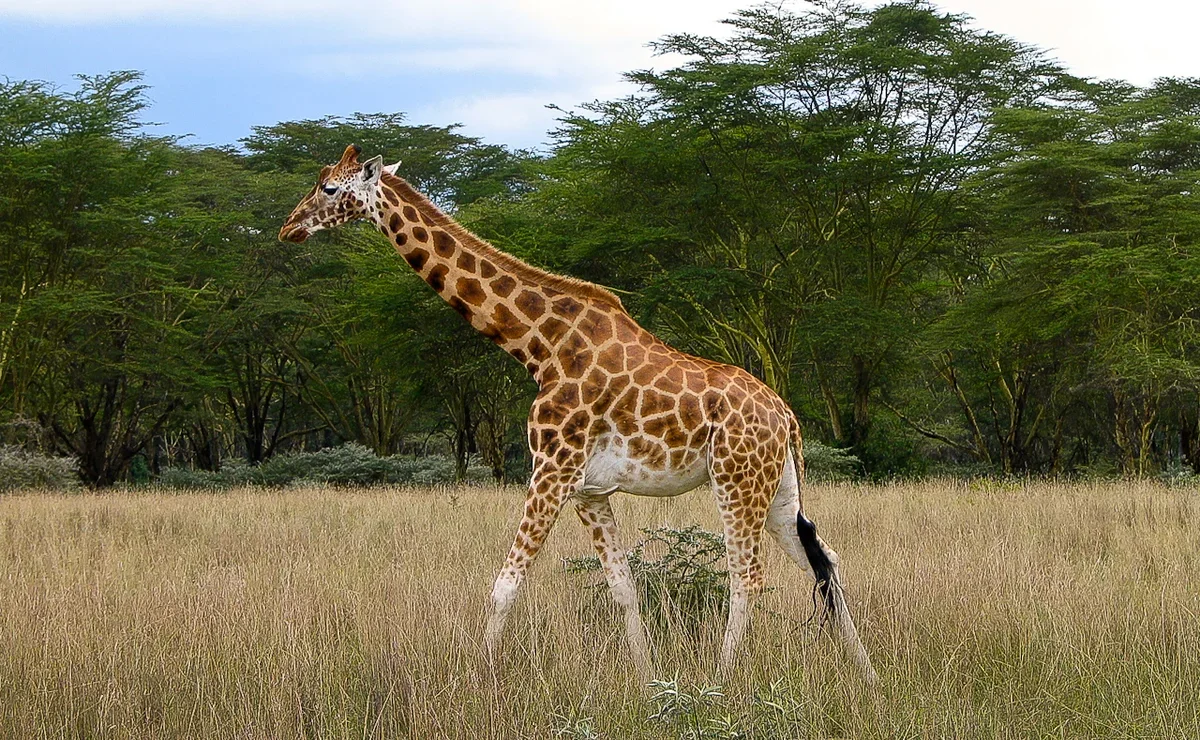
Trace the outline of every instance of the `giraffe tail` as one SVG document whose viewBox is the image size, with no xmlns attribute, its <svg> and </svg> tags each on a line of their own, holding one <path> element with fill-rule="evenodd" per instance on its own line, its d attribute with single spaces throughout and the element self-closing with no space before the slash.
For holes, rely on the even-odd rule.
<svg viewBox="0 0 1200 740">
<path fill-rule="evenodd" d="M 846 601 L 839 574 L 837 554 L 818 536 L 816 524 L 805 516 L 799 490 L 804 478 L 800 434 L 798 425 L 793 416 L 792 431 L 798 486 L 798 505 L 796 519 L 797 534 L 815 579 L 813 594 L 814 608 L 819 595 L 823 608 L 819 625 L 831 624 L 840 634 L 844 647 L 862 671 L 864 678 L 869 685 L 877 684 L 878 678 L 859 636 Z"/>
<path fill-rule="evenodd" d="M 806 556 L 813 571 L 815 580 L 814 589 L 814 603 L 819 595 L 824 611 L 821 622 L 833 621 L 835 625 L 839 621 L 844 605 L 840 582 L 835 564 L 818 537 L 816 524 L 807 518 L 802 510 L 797 512 L 797 532 Z"/>
<path fill-rule="evenodd" d="M 814 606 L 818 595 L 824 607 L 822 623 L 832 620 L 836 624 L 845 608 L 835 558 L 817 535 L 817 525 L 804 515 L 802 490 L 805 479 L 805 468 L 803 458 L 803 445 L 798 420 L 793 416 L 791 420 L 791 432 L 798 487 L 797 533 L 815 578 L 814 593 Z"/>
</svg>

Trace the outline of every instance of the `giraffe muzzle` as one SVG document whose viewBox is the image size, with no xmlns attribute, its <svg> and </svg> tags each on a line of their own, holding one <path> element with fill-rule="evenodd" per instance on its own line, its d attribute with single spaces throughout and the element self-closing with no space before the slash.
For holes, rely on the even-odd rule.
<svg viewBox="0 0 1200 740">
<path fill-rule="evenodd" d="M 303 242 L 308 238 L 309 234 L 308 230 L 300 226 L 292 224 L 285 224 L 279 232 L 278 239 L 283 242 L 287 242 L 299 244 Z"/>
</svg>

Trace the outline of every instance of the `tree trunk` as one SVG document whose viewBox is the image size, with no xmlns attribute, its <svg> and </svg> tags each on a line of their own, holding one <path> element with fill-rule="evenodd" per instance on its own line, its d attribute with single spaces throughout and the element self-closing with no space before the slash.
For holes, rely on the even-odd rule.
<svg viewBox="0 0 1200 740">
<path fill-rule="evenodd" d="M 855 448 L 860 448 L 866 441 L 869 435 L 870 429 L 869 403 L 872 381 L 871 369 L 867 360 L 860 356 L 855 356 L 852 360 L 852 367 L 854 375 L 853 402 L 853 422 L 851 432 L 851 441 Z"/>
</svg>

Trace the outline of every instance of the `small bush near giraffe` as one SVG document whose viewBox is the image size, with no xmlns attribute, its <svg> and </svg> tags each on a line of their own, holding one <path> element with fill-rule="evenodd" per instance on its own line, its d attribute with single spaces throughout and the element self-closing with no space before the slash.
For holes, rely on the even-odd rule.
<svg viewBox="0 0 1200 740">
<path fill-rule="evenodd" d="M 994 485 L 978 481 L 884 485 L 814 484 L 805 489 L 806 510 L 839 546 L 848 593 L 881 679 L 876 691 L 866 688 L 831 638 L 813 631 L 811 584 L 772 547 L 764 550 L 769 591 L 758 600 L 737 668 L 723 681 L 713 672 L 724 623 L 718 616 L 681 632 L 654 629 L 658 670 L 652 687 L 637 684 L 614 606 L 594 596 L 588 577 L 567 573 L 566 559 L 589 555 L 590 543 L 572 520 L 555 529 L 515 611 L 501 661 L 490 669 L 480 648 L 487 594 L 510 540 L 523 492 L 517 487 L 254 487 L 228 491 L 22 492 L 0 497 L 0 737 L 414 737 L 427 738 L 1040 737 L 1200 737 L 1200 574 L 1200 499 L 1194 487 L 1146 482 Z M 626 544 L 637 543 L 639 528 L 719 530 L 710 495 L 701 491 L 675 499 L 614 498 Z"/>
</svg>

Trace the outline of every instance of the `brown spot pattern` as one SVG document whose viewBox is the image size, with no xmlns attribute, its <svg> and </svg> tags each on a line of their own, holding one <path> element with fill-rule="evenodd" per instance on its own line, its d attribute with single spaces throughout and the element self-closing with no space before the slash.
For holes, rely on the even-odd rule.
<svg viewBox="0 0 1200 740">
<path fill-rule="evenodd" d="M 433 267 L 426 279 L 427 283 L 436 291 L 440 293 L 444 289 L 445 285 L 444 281 L 449 271 L 448 267 L 443 264 L 438 264 Z"/>
<path fill-rule="evenodd" d="M 458 279 L 455 287 L 459 297 L 467 303 L 475 306 L 479 306 L 483 304 L 487 297 L 478 280 L 471 278 L 467 278 L 463 277 Z"/>
<path fill-rule="evenodd" d="M 404 255 L 404 258 L 413 269 L 419 272 L 423 269 L 430 255 L 427 251 L 417 248 Z"/>
<path fill-rule="evenodd" d="M 507 275 L 503 275 L 491 282 L 491 287 L 493 292 L 501 298 L 505 298 L 509 296 L 515 288 L 517 284 L 513 278 Z"/>
<path fill-rule="evenodd" d="M 442 230 L 435 230 L 432 233 L 435 252 L 441 256 L 448 257 L 453 254 L 456 248 L 457 244 L 456 240 L 449 234 Z"/>
<path fill-rule="evenodd" d="M 556 345 L 566 332 L 569 327 L 566 323 L 556 318 L 551 317 L 543 322 L 539 327 L 542 335 L 550 345 Z"/>
<path fill-rule="evenodd" d="M 517 297 L 514 302 L 518 309 L 527 317 L 532 320 L 538 319 L 545 311 L 545 300 L 541 294 L 531 290 L 523 290 Z"/>
<path fill-rule="evenodd" d="M 494 308 L 492 316 L 492 325 L 499 331 L 501 336 L 510 341 L 517 339 L 523 336 L 529 331 L 529 327 L 519 319 L 503 304 L 499 304 Z"/>
</svg>

